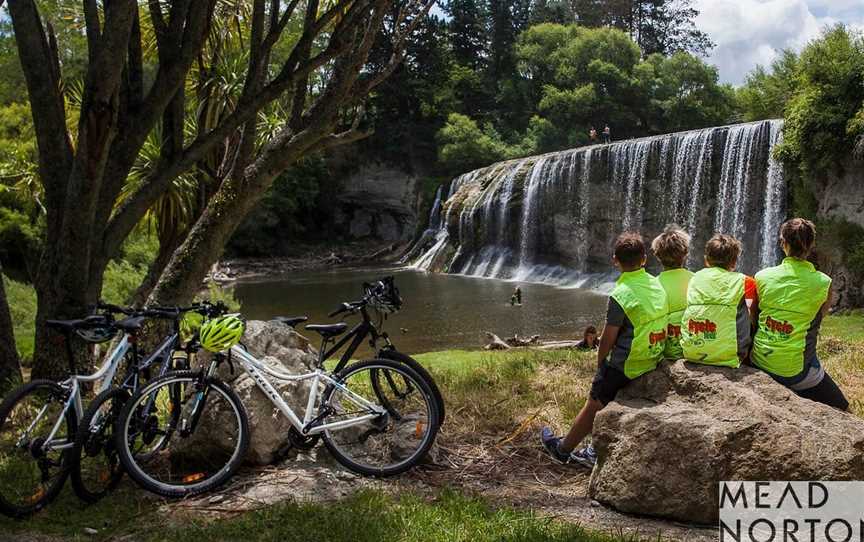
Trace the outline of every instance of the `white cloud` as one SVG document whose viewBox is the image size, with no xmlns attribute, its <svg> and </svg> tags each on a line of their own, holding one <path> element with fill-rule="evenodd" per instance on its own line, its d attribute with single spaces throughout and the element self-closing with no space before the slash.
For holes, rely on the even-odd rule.
<svg viewBox="0 0 864 542">
<path fill-rule="evenodd" d="M 696 23 L 699 28 L 707 33 L 716 45 L 709 56 L 708 61 L 718 66 L 721 81 L 739 84 L 743 82 L 747 73 L 760 64 L 767 65 L 777 56 L 778 51 L 786 48 L 799 49 L 810 40 L 818 36 L 823 27 L 838 22 L 843 22 L 853 27 L 864 28 L 864 3 L 860 0 L 698 0 L 693 4 L 701 11 Z"/>
</svg>

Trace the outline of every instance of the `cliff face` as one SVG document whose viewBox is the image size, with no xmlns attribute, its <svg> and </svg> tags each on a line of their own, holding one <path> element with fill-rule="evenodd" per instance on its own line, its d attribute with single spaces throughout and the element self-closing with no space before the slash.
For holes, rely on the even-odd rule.
<svg viewBox="0 0 864 542">
<path fill-rule="evenodd" d="M 341 183 L 334 215 L 335 226 L 340 229 L 345 237 L 352 239 L 374 239 L 391 242 L 410 240 L 417 227 L 417 179 L 412 175 L 385 165 L 374 164 L 360 168 L 349 176 Z"/>
<path fill-rule="evenodd" d="M 834 222 L 833 227 L 837 228 L 837 221 L 845 221 L 858 227 L 844 227 L 832 232 L 820 231 L 817 240 L 821 269 L 832 277 L 835 297 L 835 308 L 843 309 L 864 306 L 864 286 L 862 282 L 861 269 L 856 269 L 848 263 L 856 244 L 864 242 L 864 231 L 854 232 L 858 228 L 864 228 L 864 162 L 850 158 L 846 163 L 841 164 L 834 170 L 824 172 L 810 182 L 817 204 L 817 216 L 822 223 Z"/>
<path fill-rule="evenodd" d="M 739 268 L 748 274 L 778 261 L 777 230 L 786 213 L 783 167 L 771 158 L 771 151 L 781 137 L 782 121 L 765 121 L 667 135 L 576 149 L 496 164 L 458 177 L 442 194 L 429 219 L 429 229 L 407 258 L 417 267 L 430 270 L 512 279 L 587 286 L 602 280 L 611 273 L 610 244 L 621 230 L 639 230 L 649 239 L 671 222 L 681 225 L 693 235 L 690 265 L 701 266 L 701 247 L 715 231 L 733 234 L 745 244 Z"/>
</svg>

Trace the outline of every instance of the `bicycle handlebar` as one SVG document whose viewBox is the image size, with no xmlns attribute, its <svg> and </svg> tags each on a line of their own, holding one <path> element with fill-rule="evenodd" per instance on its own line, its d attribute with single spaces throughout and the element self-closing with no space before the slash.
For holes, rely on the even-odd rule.
<svg viewBox="0 0 864 542">
<path fill-rule="evenodd" d="M 151 318 L 170 319 L 176 319 L 182 314 L 188 312 L 197 312 L 205 316 L 213 317 L 222 315 L 228 312 L 228 307 L 221 301 L 214 304 L 207 301 L 193 304 L 187 307 L 175 306 L 151 306 L 139 308 L 130 307 L 126 308 L 100 301 L 94 305 L 90 306 L 91 311 L 101 310 L 113 314 L 122 314 L 128 316 L 142 316 Z"/>
</svg>

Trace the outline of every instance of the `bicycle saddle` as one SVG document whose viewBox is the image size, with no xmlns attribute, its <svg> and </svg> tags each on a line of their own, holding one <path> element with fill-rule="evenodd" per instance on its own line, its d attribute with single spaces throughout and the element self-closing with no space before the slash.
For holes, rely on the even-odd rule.
<svg viewBox="0 0 864 542">
<path fill-rule="evenodd" d="M 90 326 L 103 325 L 105 324 L 106 320 L 104 316 L 94 315 L 83 319 L 63 320 L 46 320 L 45 324 L 49 327 L 61 330 L 67 332 Z"/>
<path fill-rule="evenodd" d="M 308 320 L 307 316 L 290 317 L 278 316 L 271 319 L 279 323 L 281 323 L 293 328 L 297 325 Z"/>
<path fill-rule="evenodd" d="M 126 332 L 133 332 L 137 331 L 141 329 L 146 319 L 144 316 L 136 316 L 123 319 L 114 323 L 115 327 Z"/>
<path fill-rule="evenodd" d="M 311 331 L 315 331 L 325 338 L 333 337 L 345 332 L 348 327 L 348 323 L 335 323 L 337 324 L 319 325 L 311 324 L 305 326 L 305 329 Z"/>
</svg>

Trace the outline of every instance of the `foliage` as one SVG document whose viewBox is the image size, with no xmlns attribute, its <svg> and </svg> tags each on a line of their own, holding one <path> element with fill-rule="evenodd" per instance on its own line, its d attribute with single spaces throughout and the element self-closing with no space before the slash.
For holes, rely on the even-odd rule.
<svg viewBox="0 0 864 542">
<path fill-rule="evenodd" d="M 731 87 L 719 85 L 717 70 L 689 53 L 679 51 L 669 56 L 653 54 L 643 59 L 643 53 L 626 32 L 612 28 L 588 28 L 572 24 L 542 23 L 527 28 L 519 36 L 514 50 L 519 73 L 500 88 L 496 101 L 502 112 L 494 115 L 474 114 L 458 100 L 438 102 L 461 110 L 450 114 L 438 135 L 439 159 L 448 172 L 454 173 L 506 158 L 562 149 L 589 143 L 588 134 L 591 127 L 601 130 L 607 122 L 618 139 L 710 126 L 727 122 L 734 115 L 734 94 Z M 457 64 L 451 70 L 452 89 L 457 81 L 482 80 L 473 72 L 463 74 Z"/>
<path fill-rule="evenodd" d="M 769 71 L 760 65 L 748 75 L 745 84 L 737 90 L 736 98 L 744 120 L 753 121 L 783 117 L 785 107 L 797 88 L 796 73 L 798 62 L 798 56 L 794 51 L 787 49 L 781 52 L 777 59 L 772 62 Z"/>
<path fill-rule="evenodd" d="M 286 246 L 306 232 L 306 226 L 303 220 L 304 215 L 314 214 L 314 209 L 322 186 L 326 184 L 330 173 L 322 156 L 313 156 L 302 161 L 278 177 L 263 199 L 237 230 L 226 249 L 229 255 L 244 257 L 264 257 L 285 252 Z M 320 194 L 325 197 L 332 197 L 332 193 Z"/>
<path fill-rule="evenodd" d="M 509 150 L 493 127 L 488 123 L 482 130 L 472 118 L 453 112 L 448 118 L 448 122 L 439 133 L 438 137 L 441 144 L 440 155 L 441 161 L 447 164 L 457 171 L 467 171 L 486 164 L 504 159 L 508 156 Z"/>
<path fill-rule="evenodd" d="M 784 140 L 777 150 L 778 156 L 801 174 L 796 191 L 806 190 L 816 176 L 833 169 L 844 161 L 864 136 L 864 35 L 841 24 L 826 29 L 820 37 L 812 41 L 797 55 L 790 51 L 784 51 L 768 70 L 760 66 L 749 75 L 745 85 L 736 94 L 744 119 L 749 120 L 785 117 Z M 796 196 L 792 196 L 805 201 L 808 196 Z"/>
<path fill-rule="evenodd" d="M 839 24 L 826 31 L 823 36 L 809 44 L 800 54 L 795 72 L 797 89 L 785 107 L 784 141 L 777 153 L 782 159 L 799 167 L 803 174 L 809 176 L 830 169 L 851 153 L 854 144 L 859 135 L 864 134 L 861 124 L 855 121 L 864 107 L 864 36 Z"/>
<path fill-rule="evenodd" d="M 36 291 L 30 286 L 4 276 L 0 276 L 4 282 L 4 286 L 12 320 L 16 346 L 22 365 L 30 365 L 34 351 L 35 337 Z"/>
</svg>

